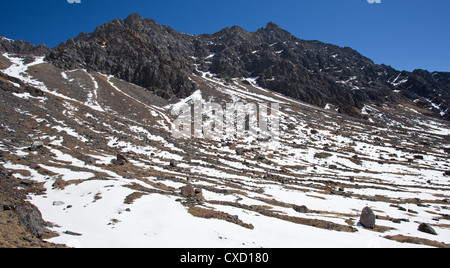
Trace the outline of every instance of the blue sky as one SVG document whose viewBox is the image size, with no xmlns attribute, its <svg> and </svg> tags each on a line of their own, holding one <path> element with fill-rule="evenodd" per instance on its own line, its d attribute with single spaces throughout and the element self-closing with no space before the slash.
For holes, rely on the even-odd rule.
<svg viewBox="0 0 450 268">
<path fill-rule="evenodd" d="M 378 64 L 384 63 L 400 70 L 426 69 L 432 71 L 450 71 L 450 0 L 381 0 L 380 4 L 369 4 L 367 0 L 232 0 L 225 1 L 185 0 L 81 0 L 82 4 L 69 4 L 67 0 L 0 0 L 0 35 L 17 40 L 24 40 L 36 44 L 44 43 L 50 48 L 82 32 L 91 32 L 99 25 L 117 18 L 125 19 L 130 13 L 138 13 L 145 18 L 151 18 L 161 24 L 170 26 L 178 31 L 191 34 L 213 33 L 227 27 L 238 25 L 249 31 L 254 31 L 272 21 L 298 37 L 307 40 L 317 40 L 342 46 L 352 47 Z"/>
</svg>

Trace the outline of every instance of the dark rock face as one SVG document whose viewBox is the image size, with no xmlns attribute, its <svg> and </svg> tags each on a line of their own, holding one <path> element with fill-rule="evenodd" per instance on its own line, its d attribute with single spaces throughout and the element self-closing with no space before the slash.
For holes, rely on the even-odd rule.
<svg viewBox="0 0 450 268">
<path fill-rule="evenodd" d="M 48 55 L 47 60 L 64 69 L 73 69 L 81 67 L 111 75 L 154 91 L 161 97 L 168 99 L 173 96 L 186 97 L 195 90 L 194 83 L 187 78 L 193 71 L 192 61 L 188 56 L 193 47 L 188 37 L 177 32 L 169 27 L 159 25 L 151 19 L 144 19 L 138 15 L 131 15 L 124 21 L 118 19 L 98 27 L 93 34 L 81 34 L 77 37 L 61 44 Z"/>
<path fill-rule="evenodd" d="M 369 207 L 365 207 L 362 212 L 360 218 L 360 223 L 366 228 L 368 228 L 372 229 L 376 227 L 375 226 L 376 217 L 373 211 Z"/>
<path fill-rule="evenodd" d="M 430 110 L 446 119 L 450 119 L 450 112 L 447 111 L 450 107 L 450 73 L 440 72 L 435 72 L 431 73 L 424 70 L 416 70 L 411 73 L 403 72 L 407 77 L 407 81 L 396 87 L 396 89 L 401 90 L 402 95 L 410 99 L 419 99 L 416 103 L 419 107 Z"/>
<path fill-rule="evenodd" d="M 187 97 L 196 90 L 197 85 L 188 78 L 197 71 L 210 72 L 224 79 L 239 77 L 249 78 L 256 77 L 258 85 L 308 103 L 323 107 L 327 104 L 331 104 L 338 108 L 339 112 L 362 118 L 360 111 L 366 103 L 382 104 L 388 101 L 392 103 L 408 103 L 422 108 L 439 117 L 450 119 L 450 73 L 417 70 L 413 72 L 399 71 L 385 65 L 378 65 L 351 48 L 337 46 L 316 41 L 305 41 L 294 36 L 273 23 L 268 23 L 266 27 L 253 32 L 248 32 L 237 26 L 226 28 L 216 33 L 194 36 L 179 33 L 169 27 L 161 25 L 150 19 L 144 19 L 135 13 L 124 20 L 117 19 L 100 26 L 92 33 L 82 33 L 77 37 L 69 40 L 52 49 L 37 47 L 25 42 L 19 41 L 12 42 L 2 38 L 0 42 L 0 50 L 15 53 L 30 53 L 47 55 L 46 60 L 63 69 L 83 68 L 114 76 L 145 88 L 168 100 Z"/>
<path fill-rule="evenodd" d="M 7 39 L 1 36 L 0 37 L 0 51 L 4 51 L 9 53 L 20 54 L 32 54 L 38 56 L 42 56 L 47 55 L 50 51 L 51 50 L 44 45 L 35 46 L 32 44 L 28 42 L 22 41 L 15 41 Z"/>
<path fill-rule="evenodd" d="M 236 77 L 257 77 L 258 84 L 263 87 L 303 101 L 323 107 L 328 103 L 338 106 L 340 112 L 356 116 L 361 116 L 355 109 L 360 109 L 368 102 L 374 102 L 379 104 L 389 101 L 395 103 L 425 98 L 422 108 L 431 109 L 435 114 L 446 118 L 450 118 L 447 112 L 450 86 L 450 73 L 430 73 L 425 71 L 401 72 L 384 65 L 377 65 L 351 48 L 344 48 L 316 41 L 307 41 L 299 39 L 271 22 L 265 27 L 253 33 L 248 32 L 238 27 L 227 28 L 213 35 L 203 35 L 198 37 L 197 41 L 204 50 L 196 50 L 197 63 L 202 71 L 209 71 L 225 78 Z M 211 59 L 203 60 L 206 55 L 204 51 L 215 54 Z M 436 109 L 437 104 L 440 109 Z"/>
<path fill-rule="evenodd" d="M 0 164 L 0 211 L 11 211 L 11 217 L 17 217 L 19 224 L 36 237 L 40 238 L 45 233 L 46 229 L 44 220 L 42 218 L 41 212 L 33 205 L 27 201 L 25 201 L 27 195 L 26 190 L 20 189 L 22 190 L 16 189 L 19 183 L 11 174 Z M 27 181 L 20 181 L 22 186 L 29 186 L 33 184 L 33 182 L 25 180 Z"/>
<path fill-rule="evenodd" d="M 29 203 L 24 203 L 26 204 L 22 204 L 16 208 L 16 212 L 18 215 L 20 223 L 31 232 L 34 236 L 39 237 L 41 237 L 44 233 L 46 228 L 44 224 L 44 220 L 42 218 L 41 212 L 33 205 Z"/>
</svg>

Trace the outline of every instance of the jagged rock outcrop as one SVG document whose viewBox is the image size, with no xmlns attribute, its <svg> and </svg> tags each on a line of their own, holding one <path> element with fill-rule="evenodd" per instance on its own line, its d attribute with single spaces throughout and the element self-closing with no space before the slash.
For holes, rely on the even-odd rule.
<svg viewBox="0 0 450 268">
<path fill-rule="evenodd" d="M 77 37 L 61 44 L 48 55 L 47 59 L 57 66 L 66 69 L 86 68 L 91 70 L 113 75 L 118 78 L 139 85 L 155 92 L 160 96 L 169 99 L 174 96 L 181 97 L 186 97 L 195 90 L 195 84 L 188 79 L 188 75 L 193 72 L 193 66 L 189 57 L 190 43 L 187 37 L 166 26 L 162 26 L 150 19 L 144 19 L 138 15 L 134 14 L 123 20 L 118 19 L 100 26 L 91 34 L 82 33 Z"/>
<path fill-rule="evenodd" d="M 1 222 L 0 230 L 2 234 L 0 238 L 0 247 L 55 247 L 56 245 L 42 241 L 43 235 L 48 235 L 49 231 L 39 209 L 28 201 L 26 201 L 28 190 L 32 189 L 34 184 L 26 180 L 18 180 L 0 164 L 0 218 L 8 220 Z"/>
<path fill-rule="evenodd" d="M 4 51 L 9 53 L 20 54 L 32 54 L 38 56 L 42 56 L 47 55 L 50 51 L 51 50 L 44 45 L 35 46 L 32 44 L 28 42 L 19 40 L 20 41 L 16 41 L 8 39 L 4 37 L 0 36 L 0 51 Z"/>
</svg>

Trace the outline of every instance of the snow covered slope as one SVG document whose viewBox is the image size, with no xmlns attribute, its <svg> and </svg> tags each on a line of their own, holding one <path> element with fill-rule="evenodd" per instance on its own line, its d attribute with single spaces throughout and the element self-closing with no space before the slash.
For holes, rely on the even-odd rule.
<svg viewBox="0 0 450 268">
<path fill-rule="evenodd" d="M 443 174 L 450 169 L 449 123 L 426 116 L 417 108 L 394 104 L 366 105 L 363 110 L 368 120 L 360 120 L 293 100 L 259 87 L 255 79 L 236 78 L 228 82 L 198 70 L 189 77 L 200 89 L 192 96 L 178 102 L 169 102 L 144 89 L 113 77 L 80 69 L 64 72 L 39 58 L 27 59 L 4 52 L 0 57 L 4 67 L 1 71 L 0 110 L 0 165 L 13 172 L 14 177 L 33 181 L 42 191 L 38 194 L 29 194 L 29 200 L 39 208 L 50 229 L 60 235 L 48 241 L 76 247 L 422 247 L 426 246 L 445 247 L 450 243 L 450 177 Z M 170 109 L 196 103 L 213 102 L 222 105 L 237 103 L 262 105 L 279 104 L 280 125 L 279 139 L 267 139 L 251 133 L 238 137 L 230 135 L 215 139 L 200 137 L 174 139 L 172 131 L 176 116 Z M 377 216 L 375 229 L 366 229 L 358 223 L 361 212 L 368 205 Z M 429 223 L 438 235 L 433 235 L 417 231 L 421 223 Z M 28 148 L 34 141 L 43 141 L 44 147 L 35 151 Z"/>
</svg>

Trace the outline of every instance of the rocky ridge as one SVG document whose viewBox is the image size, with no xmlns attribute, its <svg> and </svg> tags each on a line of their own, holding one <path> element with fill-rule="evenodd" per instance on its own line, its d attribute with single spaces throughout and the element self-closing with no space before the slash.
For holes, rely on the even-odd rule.
<svg viewBox="0 0 450 268">
<path fill-rule="evenodd" d="M 448 73 L 417 70 L 413 72 L 399 71 L 385 65 L 378 65 L 349 47 L 344 48 L 316 41 L 305 41 L 294 36 L 273 23 L 268 23 L 266 27 L 253 32 L 248 32 L 237 26 L 226 28 L 216 33 L 193 36 L 179 33 L 167 26 L 159 25 L 155 21 L 133 14 L 124 20 L 118 19 L 100 26 L 92 33 L 87 34 L 83 33 L 77 37 L 69 40 L 50 50 L 46 59 L 56 66 L 67 70 L 81 68 L 113 75 L 128 82 L 134 83 L 151 91 L 166 99 L 186 97 L 198 89 L 189 78 L 190 74 L 197 71 L 209 72 L 220 78 L 257 78 L 258 85 L 308 103 L 323 107 L 329 104 L 336 106 L 339 112 L 362 118 L 361 109 L 369 102 L 380 104 L 387 102 L 398 103 L 406 103 L 428 110 L 430 114 L 449 119 L 448 111 L 450 98 Z"/>
</svg>

